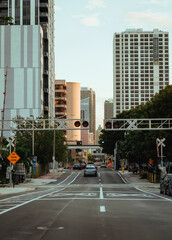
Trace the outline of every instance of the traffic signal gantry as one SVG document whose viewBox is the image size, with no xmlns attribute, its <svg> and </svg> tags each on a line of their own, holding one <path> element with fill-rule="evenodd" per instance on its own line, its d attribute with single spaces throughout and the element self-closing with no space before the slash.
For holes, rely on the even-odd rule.
<svg viewBox="0 0 172 240">
<path fill-rule="evenodd" d="M 20 119 L 8 120 L 4 120 L 4 124 L 3 131 L 22 131 L 47 130 L 88 130 L 89 128 L 89 122 L 85 120 L 77 119 L 38 119 L 40 118 L 33 120 L 35 121 L 28 119 Z M 0 120 L 0 131 L 2 131 L 1 127 L 2 125 L 2 120 Z"/>
<path fill-rule="evenodd" d="M 105 122 L 105 130 L 116 131 L 121 131 L 146 130 L 172 130 L 172 118 L 153 118 L 151 119 L 106 119 Z"/>
</svg>

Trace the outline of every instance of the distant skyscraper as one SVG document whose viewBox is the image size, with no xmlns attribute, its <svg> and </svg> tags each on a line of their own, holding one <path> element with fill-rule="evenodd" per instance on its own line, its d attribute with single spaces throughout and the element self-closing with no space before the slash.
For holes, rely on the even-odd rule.
<svg viewBox="0 0 172 240">
<path fill-rule="evenodd" d="M 0 36 L 0 57 L 1 55 L 0 68 L 1 75 L 0 84 L 2 87 L 4 83 L 4 68 L 8 65 L 8 72 L 7 95 L 10 96 L 7 100 L 8 111 L 6 118 L 12 119 L 17 113 L 24 117 L 29 117 L 30 114 L 36 116 L 45 115 L 51 117 L 55 117 L 54 84 L 55 78 L 54 55 L 54 0 L 2 0 L 0 3 L 0 17 L 11 16 L 14 20 L 14 25 L 10 26 L 0 26 L 1 35 Z M 0 88 L 0 105 L 2 110 L 2 88 Z"/>
<path fill-rule="evenodd" d="M 115 116 L 124 110 L 128 110 L 137 106 L 138 105 L 143 104 L 150 100 L 154 95 L 169 84 L 169 36 L 168 32 L 159 31 L 158 29 L 154 29 L 152 32 L 144 31 L 140 29 L 135 30 L 131 29 L 121 33 L 115 33 L 113 41 L 113 80 L 114 88 L 113 86 L 114 116 Z"/>
<path fill-rule="evenodd" d="M 82 87 L 81 90 L 81 97 L 82 103 L 85 98 L 85 102 L 86 102 L 88 98 L 89 100 L 89 113 L 86 115 L 89 116 L 89 132 L 92 133 L 93 133 L 94 145 L 96 142 L 96 98 L 95 93 L 90 87 L 90 89 L 86 87 Z M 83 116 L 83 112 L 81 112 L 82 117 Z M 85 120 L 84 118 L 83 120 Z"/>
<path fill-rule="evenodd" d="M 104 105 L 104 119 L 112 119 L 113 117 L 113 99 L 108 99 L 110 100 L 105 100 Z"/>
</svg>

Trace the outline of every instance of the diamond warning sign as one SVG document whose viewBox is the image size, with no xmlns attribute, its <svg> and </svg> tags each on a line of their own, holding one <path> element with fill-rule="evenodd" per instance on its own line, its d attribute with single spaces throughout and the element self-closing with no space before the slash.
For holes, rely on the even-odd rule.
<svg viewBox="0 0 172 240">
<path fill-rule="evenodd" d="M 20 155 L 19 157 L 15 151 L 14 151 L 6 158 L 14 165 L 20 158 Z"/>
</svg>

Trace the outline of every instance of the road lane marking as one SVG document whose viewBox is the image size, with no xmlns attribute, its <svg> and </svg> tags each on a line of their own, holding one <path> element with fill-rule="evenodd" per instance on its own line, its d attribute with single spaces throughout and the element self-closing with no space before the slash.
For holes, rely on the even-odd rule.
<svg viewBox="0 0 172 240">
<path fill-rule="evenodd" d="M 125 184 L 127 184 L 128 183 L 122 175 L 122 173 L 121 175 L 118 171 L 118 174 Z"/>
<path fill-rule="evenodd" d="M 66 181 L 72 174 L 73 176 L 73 171 L 66 179 L 56 185 L 59 185 Z"/>
<path fill-rule="evenodd" d="M 109 197 L 147 197 L 152 198 L 155 196 L 149 195 L 151 194 L 139 193 L 106 193 L 106 196 Z"/>
<path fill-rule="evenodd" d="M 100 179 L 100 173 L 98 173 L 99 177 Z"/>
<path fill-rule="evenodd" d="M 105 206 L 100 206 L 100 212 L 106 212 Z"/>
<path fill-rule="evenodd" d="M 80 171 L 75 178 L 69 183 L 66 185 L 69 185 L 75 181 L 77 177 L 82 173 Z"/>
<path fill-rule="evenodd" d="M 101 186 L 100 188 L 100 199 L 104 199 L 103 194 L 103 190 Z"/>
<path fill-rule="evenodd" d="M 159 198 L 165 199 L 166 200 L 172 202 L 172 199 L 167 198 L 153 193 L 148 192 L 144 190 L 139 189 L 141 188 L 135 187 L 136 189 L 142 192 L 155 196 Z"/>
</svg>

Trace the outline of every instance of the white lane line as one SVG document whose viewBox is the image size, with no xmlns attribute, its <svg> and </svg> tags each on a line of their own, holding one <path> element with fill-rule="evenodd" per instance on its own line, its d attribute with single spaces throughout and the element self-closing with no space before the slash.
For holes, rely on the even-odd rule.
<svg viewBox="0 0 172 240">
<path fill-rule="evenodd" d="M 17 205 L 11 208 L 5 210 L 1 212 L 0 211 L 0 215 L 10 211 L 19 207 L 27 204 L 40 199 L 54 193 L 64 190 L 66 188 L 64 188 L 59 190 L 43 195 L 36 198 L 34 198 L 30 200 L 23 203 Z"/>
<path fill-rule="evenodd" d="M 147 199 L 143 198 L 144 199 L 140 198 L 104 198 L 104 200 L 109 201 L 145 201 L 160 202 L 166 202 L 166 200 L 162 199 L 150 199 L 152 198 Z M 69 200 L 73 200 L 71 199 L 76 200 L 100 200 L 100 198 L 96 198 L 92 197 L 93 198 L 85 197 L 87 198 L 79 197 L 72 198 L 70 197 L 61 197 L 55 198 L 55 197 L 53 198 L 45 198 L 38 200 L 41 201 L 54 201 Z"/>
<path fill-rule="evenodd" d="M 125 184 L 127 184 L 128 183 L 120 173 L 118 171 L 118 174 Z"/>
<path fill-rule="evenodd" d="M 75 181 L 77 177 L 82 173 L 80 171 L 75 178 L 69 183 L 66 185 L 69 185 Z"/>
<path fill-rule="evenodd" d="M 105 206 L 100 206 L 100 212 L 106 212 Z"/>
<path fill-rule="evenodd" d="M 100 179 L 100 173 L 98 173 L 99 177 Z"/>
<path fill-rule="evenodd" d="M 72 174 L 73 176 L 73 171 L 66 179 L 56 185 L 59 185 L 66 181 Z"/>
<path fill-rule="evenodd" d="M 145 191 L 146 190 L 143 190 L 139 189 L 141 188 L 135 187 L 136 189 L 142 192 L 146 193 L 150 195 L 156 196 L 156 197 L 164 199 L 168 201 L 172 202 L 172 199 L 167 198 L 153 193 Z"/>
<path fill-rule="evenodd" d="M 103 194 L 103 190 L 101 186 L 100 188 L 100 199 L 104 199 Z"/>
</svg>

